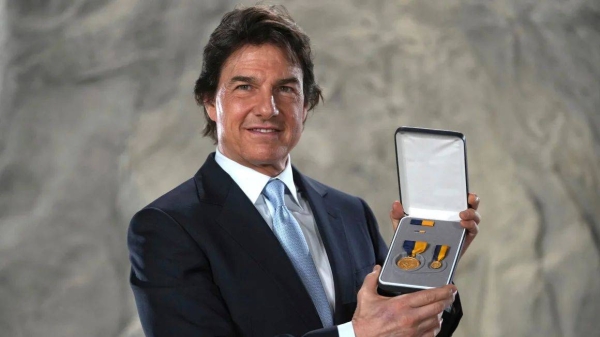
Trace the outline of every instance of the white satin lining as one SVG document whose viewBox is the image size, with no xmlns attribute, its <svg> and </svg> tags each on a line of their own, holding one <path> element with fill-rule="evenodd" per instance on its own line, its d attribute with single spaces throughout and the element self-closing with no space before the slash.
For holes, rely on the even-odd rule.
<svg viewBox="0 0 600 337">
<path fill-rule="evenodd" d="M 453 136 L 414 132 L 398 132 L 396 136 L 398 155 L 398 164 L 402 202 L 406 213 L 412 217 L 445 220 L 459 220 L 458 212 L 467 209 L 467 204 L 465 152 L 463 139 Z"/>
</svg>

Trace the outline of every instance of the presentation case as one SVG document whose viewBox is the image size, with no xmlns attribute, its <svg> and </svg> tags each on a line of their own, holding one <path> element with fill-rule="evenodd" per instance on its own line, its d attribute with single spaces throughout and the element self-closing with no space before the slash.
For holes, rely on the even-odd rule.
<svg viewBox="0 0 600 337">
<path fill-rule="evenodd" d="M 466 149 L 466 140 L 462 133 L 450 131 L 408 127 L 401 127 L 396 130 L 395 137 L 400 198 L 406 214 L 401 220 L 392 240 L 389 251 L 378 281 L 378 293 L 390 296 L 443 286 L 452 282 L 453 276 L 465 237 L 465 231 L 460 225 L 459 213 L 468 208 L 468 183 Z"/>
</svg>

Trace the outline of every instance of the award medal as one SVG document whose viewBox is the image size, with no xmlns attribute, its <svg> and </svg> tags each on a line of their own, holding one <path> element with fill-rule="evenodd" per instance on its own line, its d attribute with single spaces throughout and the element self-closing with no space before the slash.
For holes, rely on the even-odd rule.
<svg viewBox="0 0 600 337">
<path fill-rule="evenodd" d="M 408 255 L 408 256 L 402 258 L 397 262 L 397 266 L 401 269 L 406 270 L 411 270 L 415 269 L 420 266 L 420 262 L 415 256 L 425 251 L 427 247 L 427 242 L 421 241 L 414 241 L 406 240 L 403 245 L 404 249 Z"/>
<path fill-rule="evenodd" d="M 445 245 L 438 245 L 435 247 L 434 254 L 434 261 L 429 266 L 433 269 L 438 269 L 442 267 L 442 262 L 441 262 L 445 257 L 446 256 L 449 249 L 449 246 Z"/>
</svg>

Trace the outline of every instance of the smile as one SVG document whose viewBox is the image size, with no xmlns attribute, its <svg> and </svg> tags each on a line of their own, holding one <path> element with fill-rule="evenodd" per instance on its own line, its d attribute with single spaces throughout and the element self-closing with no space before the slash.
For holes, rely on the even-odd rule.
<svg viewBox="0 0 600 337">
<path fill-rule="evenodd" d="M 264 133 L 271 133 L 278 132 L 278 130 L 272 129 L 267 129 L 255 128 L 253 129 L 249 129 L 250 131 Z"/>
</svg>

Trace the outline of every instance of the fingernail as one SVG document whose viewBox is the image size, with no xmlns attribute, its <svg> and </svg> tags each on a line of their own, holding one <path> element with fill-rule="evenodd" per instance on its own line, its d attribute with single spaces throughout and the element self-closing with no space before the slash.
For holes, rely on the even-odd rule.
<svg viewBox="0 0 600 337">
<path fill-rule="evenodd" d="M 454 290 L 452 294 L 453 298 L 453 302 L 454 302 L 457 292 L 455 291 Z"/>
</svg>

